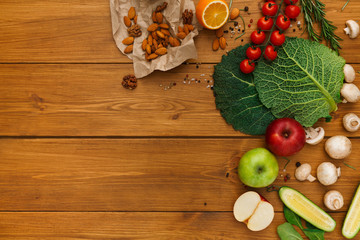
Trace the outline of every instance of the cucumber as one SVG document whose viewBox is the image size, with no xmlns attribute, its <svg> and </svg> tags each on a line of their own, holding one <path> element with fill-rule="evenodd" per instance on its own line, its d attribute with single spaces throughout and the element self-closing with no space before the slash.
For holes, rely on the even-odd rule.
<svg viewBox="0 0 360 240">
<path fill-rule="evenodd" d="M 296 190 L 289 187 L 281 187 L 279 191 L 279 195 L 281 200 L 286 206 L 298 215 L 310 223 L 314 226 L 324 231 L 329 232 L 333 231 L 336 227 L 336 223 L 334 219 L 323 210 L 302 194 Z"/>
<path fill-rule="evenodd" d="M 360 185 L 359 185 L 356 192 L 354 196 L 351 204 L 346 216 L 342 229 L 342 235 L 347 238 L 349 239 L 354 238 L 359 231 L 360 229 Z"/>
</svg>

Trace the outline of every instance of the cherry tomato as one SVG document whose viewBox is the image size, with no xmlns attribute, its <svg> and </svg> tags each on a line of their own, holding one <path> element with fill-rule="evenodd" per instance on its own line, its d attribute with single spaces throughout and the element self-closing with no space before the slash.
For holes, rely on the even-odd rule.
<svg viewBox="0 0 360 240">
<path fill-rule="evenodd" d="M 297 0 L 284 0 L 284 1 L 287 5 L 294 4 L 295 4 L 299 1 Z M 292 2 L 292 3 L 291 4 L 291 2 Z"/>
<path fill-rule="evenodd" d="M 248 49 L 246 51 L 246 56 L 251 60 L 255 60 L 259 58 L 260 58 L 261 54 L 261 49 L 259 47 L 253 46 L 252 47 L 248 47 Z"/>
<path fill-rule="evenodd" d="M 256 30 L 252 32 L 251 36 L 251 40 L 254 44 L 258 45 L 263 43 L 265 40 L 266 36 L 264 32 L 262 31 L 256 31 Z"/>
<path fill-rule="evenodd" d="M 240 68 L 241 72 L 246 73 L 244 74 L 248 74 L 254 71 L 255 67 L 255 63 L 250 63 L 250 60 L 248 59 L 244 59 L 240 64 Z"/>
<path fill-rule="evenodd" d="M 299 7 L 295 5 L 288 5 L 285 9 L 285 15 L 292 19 L 297 18 L 299 16 L 300 12 L 301 11 Z"/>
<path fill-rule="evenodd" d="M 266 2 L 263 6 L 262 9 L 262 13 L 266 16 L 275 16 L 278 10 L 278 6 L 275 2 L 271 1 L 268 1 L 270 2 Z"/>
<path fill-rule="evenodd" d="M 281 46 L 285 41 L 285 35 L 280 33 L 277 29 L 276 31 L 274 31 L 271 35 L 270 40 L 273 45 L 277 46 Z"/>
<path fill-rule="evenodd" d="M 265 50 L 264 54 L 265 58 L 272 61 L 276 59 L 277 55 L 277 51 L 275 51 L 274 47 L 272 45 L 268 45 L 265 49 L 264 52 Z"/>
<path fill-rule="evenodd" d="M 279 15 L 276 20 L 276 24 L 278 28 L 284 31 L 285 30 L 289 28 L 290 24 L 290 20 L 287 16 L 281 15 Z"/>
<path fill-rule="evenodd" d="M 263 17 L 259 19 L 257 23 L 258 28 L 262 30 L 270 30 L 272 27 L 274 23 L 274 22 L 272 18 Z"/>
</svg>

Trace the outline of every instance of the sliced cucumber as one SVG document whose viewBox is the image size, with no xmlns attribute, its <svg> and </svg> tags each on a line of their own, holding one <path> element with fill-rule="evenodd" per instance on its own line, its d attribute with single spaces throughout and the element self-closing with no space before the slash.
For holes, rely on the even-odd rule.
<svg viewBox="0 0 360 240">
<path fill-rule="evenodd" d="M 360 229 L 360 185 L 359 185 L 356 192 L 346 216 L 343 226 L 342 231 L 342 235 L 347 238 L 349 239 L 354 238 L 359 231 Z"/>
<path fill-rule="evenodd" d="M 302 194 L 296 190 L 289 187 L 282 187 L 279 191 L 279 195 L 283 203 L 294 212 L 301 217 L 316 227 L 324 231 L 329 232 L 333 231 L 336 227 L 336 223 L 334 219 L 323 210 Z"/>
</svg>

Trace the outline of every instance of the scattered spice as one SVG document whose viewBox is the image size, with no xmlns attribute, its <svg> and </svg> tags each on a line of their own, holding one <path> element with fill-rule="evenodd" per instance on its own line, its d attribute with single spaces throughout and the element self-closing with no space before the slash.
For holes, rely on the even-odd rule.
<svg viewBox="0 0 360 240">
<path fill-rule="evenodd" d="M 248 24 L 249 29 L 251 26 L 251 24 Z"/>
<path fill-rule="evenodd" d="M 301 163 L 300 162 L 296 162 L 296 167 L 300 167 L 301 165 Z"/>
<path fill-rule="evenodd" d="M 186 9 L 183 13 L 182 15 L 183 23 L 184 24 L 192 24 L 193 17 L 193 13 L 192 10 L 190 10 Z"/>
<path fill-rule="evenodd" d="M 230 177 L 229 176 L 229 173 L 226 173 L 226 178 Z"/>
<path fill-rule="evenodd" d="M 246 13 L 249 9 L 249 7 L 247 6 L 245 6 L 244 10 Z"/>
<path fill-rule="evenodd" d="M 253 23 L 253 19 L 250 19 L 250 23 Z"/>
<path fill-rule="evenodd" d="M 132 90 L 136 88 L 137 86 L 137 81 L 136 77 L 132 74 L 130 74 L 123 77 L 122 85 L 124 88 Z"/>
<path fill-rule="evenodd" d="M 295 30 L 297 29 L 293 29 L 293 32 L 297 31 Z"/>
</svg>

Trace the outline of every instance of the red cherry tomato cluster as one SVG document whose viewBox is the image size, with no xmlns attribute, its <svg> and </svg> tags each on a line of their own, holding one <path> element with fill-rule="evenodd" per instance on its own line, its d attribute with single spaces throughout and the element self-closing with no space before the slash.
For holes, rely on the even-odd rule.
<svg viewBox="0 0 360 240">
<path fill-rule="evenodd" d="M 264 56 L 265 59 L 271 61 L 275 60 L 277 56 L 276 48 L 282 45 L 285 41 L 285 35 L 282 33 L 290 27 L 290 19 L 296 19 L 300 13 L 300 8 L 295 5 L 299 0 L 283 0 L 287 5 L 285 9 L 285 14 L 279 14 L 280 9 L 279 8 L 280 6 L 273 1 L 277 0 L 270 0 L 265 2 L 262 8 L 262 12 L 264 16 L 258 20 L 257 24 L 258 30 L 252 31 L 250 38 L 253 45 L 249 47 L 246 51 L 247 59 L 243 60 L 240 64 L 240 69 L 243 73 L 247 74 L 253 72 L 255 68 L 255 61 Z M 265 43 L 266 37 L 266 31 L 270 31 L 270 35 Z M 263 44 L 267 46 L 263 49 L 263 53 L 261 49 L 258 45 L 262 45 Z M 276 27 L 278 30 L 275 29 L 275 25 Z"/>
</svg>

